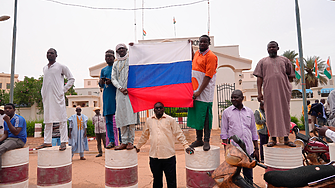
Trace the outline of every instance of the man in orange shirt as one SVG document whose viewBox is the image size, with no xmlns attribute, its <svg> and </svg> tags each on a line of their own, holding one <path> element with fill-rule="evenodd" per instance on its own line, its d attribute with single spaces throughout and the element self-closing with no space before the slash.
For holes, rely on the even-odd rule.
<svg viewBox="0 0 335 188">
<path fill-rule="evenodd" d="M 194 102 L 194 106 L 188 110 L 187 125 L 192 128 L 196 129 L 197 140 L 190 145 L 191 148 L 196 147 L 203 146 L 203 151 L 207 151 L 211 148 L 209 142 L 213 116 L 212 113 L 212 106 L 214 94 L 216 78 L 217 61 L 217 56 L 209 49 L 210 41 L 210 37 L 206 35 L 202 35 L 199 39 L 199 49 L 194 55 L 192 63 L 192 83 L 194 92 L 193 97 Z M 204 131 L 204 141 L 202 139 Z"/>
</svg>

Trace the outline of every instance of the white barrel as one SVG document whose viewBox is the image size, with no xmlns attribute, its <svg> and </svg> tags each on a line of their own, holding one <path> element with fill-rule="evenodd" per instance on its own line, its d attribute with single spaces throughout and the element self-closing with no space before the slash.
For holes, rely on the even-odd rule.
<svg viewBox="0 0 335 188">
<path fill-rule="evenodd" d="M 0 187 L 3 188 L 28 188 L 29 182 L 29 147 L 23 147 L 25 148 L 21 148 L 8 151 L 1 156 L 2 158 L 2 169 L 0 172 Z"/>
<path fill-rule="evenodd" d="M 335 143 L 331 143 L 327 144 L 329 145 L 330 161 L 335 161 Z"/>
<path fill-rule="evenodd" d="M 211 146 L 210 150 L 209 151 L 205 151 L 204 152 L 203 147 L 196 147 L 195 150 L 194 154 L 190 155 L 185 152 L 186 174 L 186 181 L 187 187 L 198 187 L 207 188 L 205 187 L 211 188 L 215 185 L 216 185 L 215 181 L 209 176 L 208 176 L 207 172 L 213 172 L 220 164 L 220 147 L 215 146 Z"/>
<path fill-rule="evenodd" d="M 281 170 L 283 171 L 303 166 L 303 162 L 302 149 L 301 147 L 291 147 L 284 145 L 279 144 L 273 147 L 268 147 L 265 145 L 263 145 L 264 157 L 264 164 L 269 168 L 265 171 Z"/>
<path fill-rule="evenodd" d="M 37 137 L 41 137 L 42 128 L 42 124 L 40 123 L 35 123 L 35 128 L 34 137 L 36 138 Z"/>
<path fill-rule="evenodd" d="M 66 150 L 62 151 L 59 151 L 59 146 L 53 146 L 55 147 L 50 147 L 38 150 L 38 155 L 37 178 L 37 187 L 44 188 L 44 187 L 63 188 L 72 188 L 72 159 L 71 146 L 67 146 Z"/>
<path fill-rule="evenodd" d="M 137 153 L 135 149 L 129 150 L 114 150 L 106 149 L 105 152 L 105 187 L 107 188 L 122 187 L 133 188 L 137 188 L 138 186 L 138 162 Z"/>
</svg>

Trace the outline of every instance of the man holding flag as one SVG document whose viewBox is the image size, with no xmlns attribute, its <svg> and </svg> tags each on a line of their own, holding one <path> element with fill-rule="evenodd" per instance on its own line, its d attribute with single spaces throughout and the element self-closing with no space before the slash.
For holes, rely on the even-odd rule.
<svg viewBox="0 0 335 188">
<path fill-rule="evenodd" d="M 210 37 L 206 35 L 202 35 L 199 39 L 199 49 L 194 55 L 192 63 L 192 83 L 194 92 L 193 94 L 194 106 L 188 110 L 187 125 L 192 128 L 196 129 L 197 140 L 190 145 L 191 148 L 196 147 L 203 146 L 203 151 L 208 151 L 210 148 L 209 139 L 210 141 L 210 134 L 212 126 L 212 105 L 214 94 L 216 78 L 216 69 L 218 64 L 218 60 L 216 55 L 209 49 L 210 41 Z M 202 139 L 204 131 L 204 142 Z"/>
</svg>

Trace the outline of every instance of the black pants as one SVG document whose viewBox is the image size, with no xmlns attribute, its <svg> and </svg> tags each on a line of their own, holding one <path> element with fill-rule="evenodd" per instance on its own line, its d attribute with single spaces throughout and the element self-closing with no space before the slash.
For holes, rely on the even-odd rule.
<svg viewBox="0 0 335 188">
<path fill-rule="evenodd" d="M 261 160 L 264 160 L 264 158 L 263 145 L 268 143 L 269 137 L 267 134 L 263 134 L 259 133 L 260 143 L 260 154 Z"/>
<path fill-rule="evenodd" d="M 209 142 L 210 138 L 211 130 L 209 128 L 209 119 L 208 115 L 209 117 L 208 109 L 207 111 L 204 124 L 204 129 L 202 130 L 196 130 L 196 134 L 197 138 L 198 141 L 202 141 L 203 133 L 204 131 L 204 140 L 205 142 Z"/>
<path fill-rule="evenodd" d="M 163 172 L 164 172 L 166 179 L 168 188 L 175 188 L 177 187 L 176 176 L 176 158 L 174 155 L 173 157 L 166 159 L 150 158 L 150 168 L 153 175 L 154 180 L 153 183 L 153 188 L 162 188 L 163 186 Z"/>
<path fill-rule="evenodd" d="M 96 133 L 95 136 L 96 134 L 97 147 L 100 155 L 101 153 L 102 155 L 102 151 L 101 140 L 103 141 L 104 149 L 106 146 L 106 133 Z"/>
</svg>

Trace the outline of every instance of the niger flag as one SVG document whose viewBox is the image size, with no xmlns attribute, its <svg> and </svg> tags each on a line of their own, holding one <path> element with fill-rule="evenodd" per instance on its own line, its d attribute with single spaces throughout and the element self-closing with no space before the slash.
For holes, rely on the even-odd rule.
<svg viewBox="0 0 335 188">
<path fill-rule="evenodd" d="M 326 68 L 324 69 L 324 73 L 328 78 L 329 79 L 333 78 L 332 77 L 332 73 L 330 63 L 330 59 L 329 57 L 327 61 Z"/>
<path fill-rule="evenodd" d="M 296 59 L 295 74 L 297 79 L 299 80 L 301 77 L 301 72 L 300 65 L 298 59 Z"/>
</svg>

